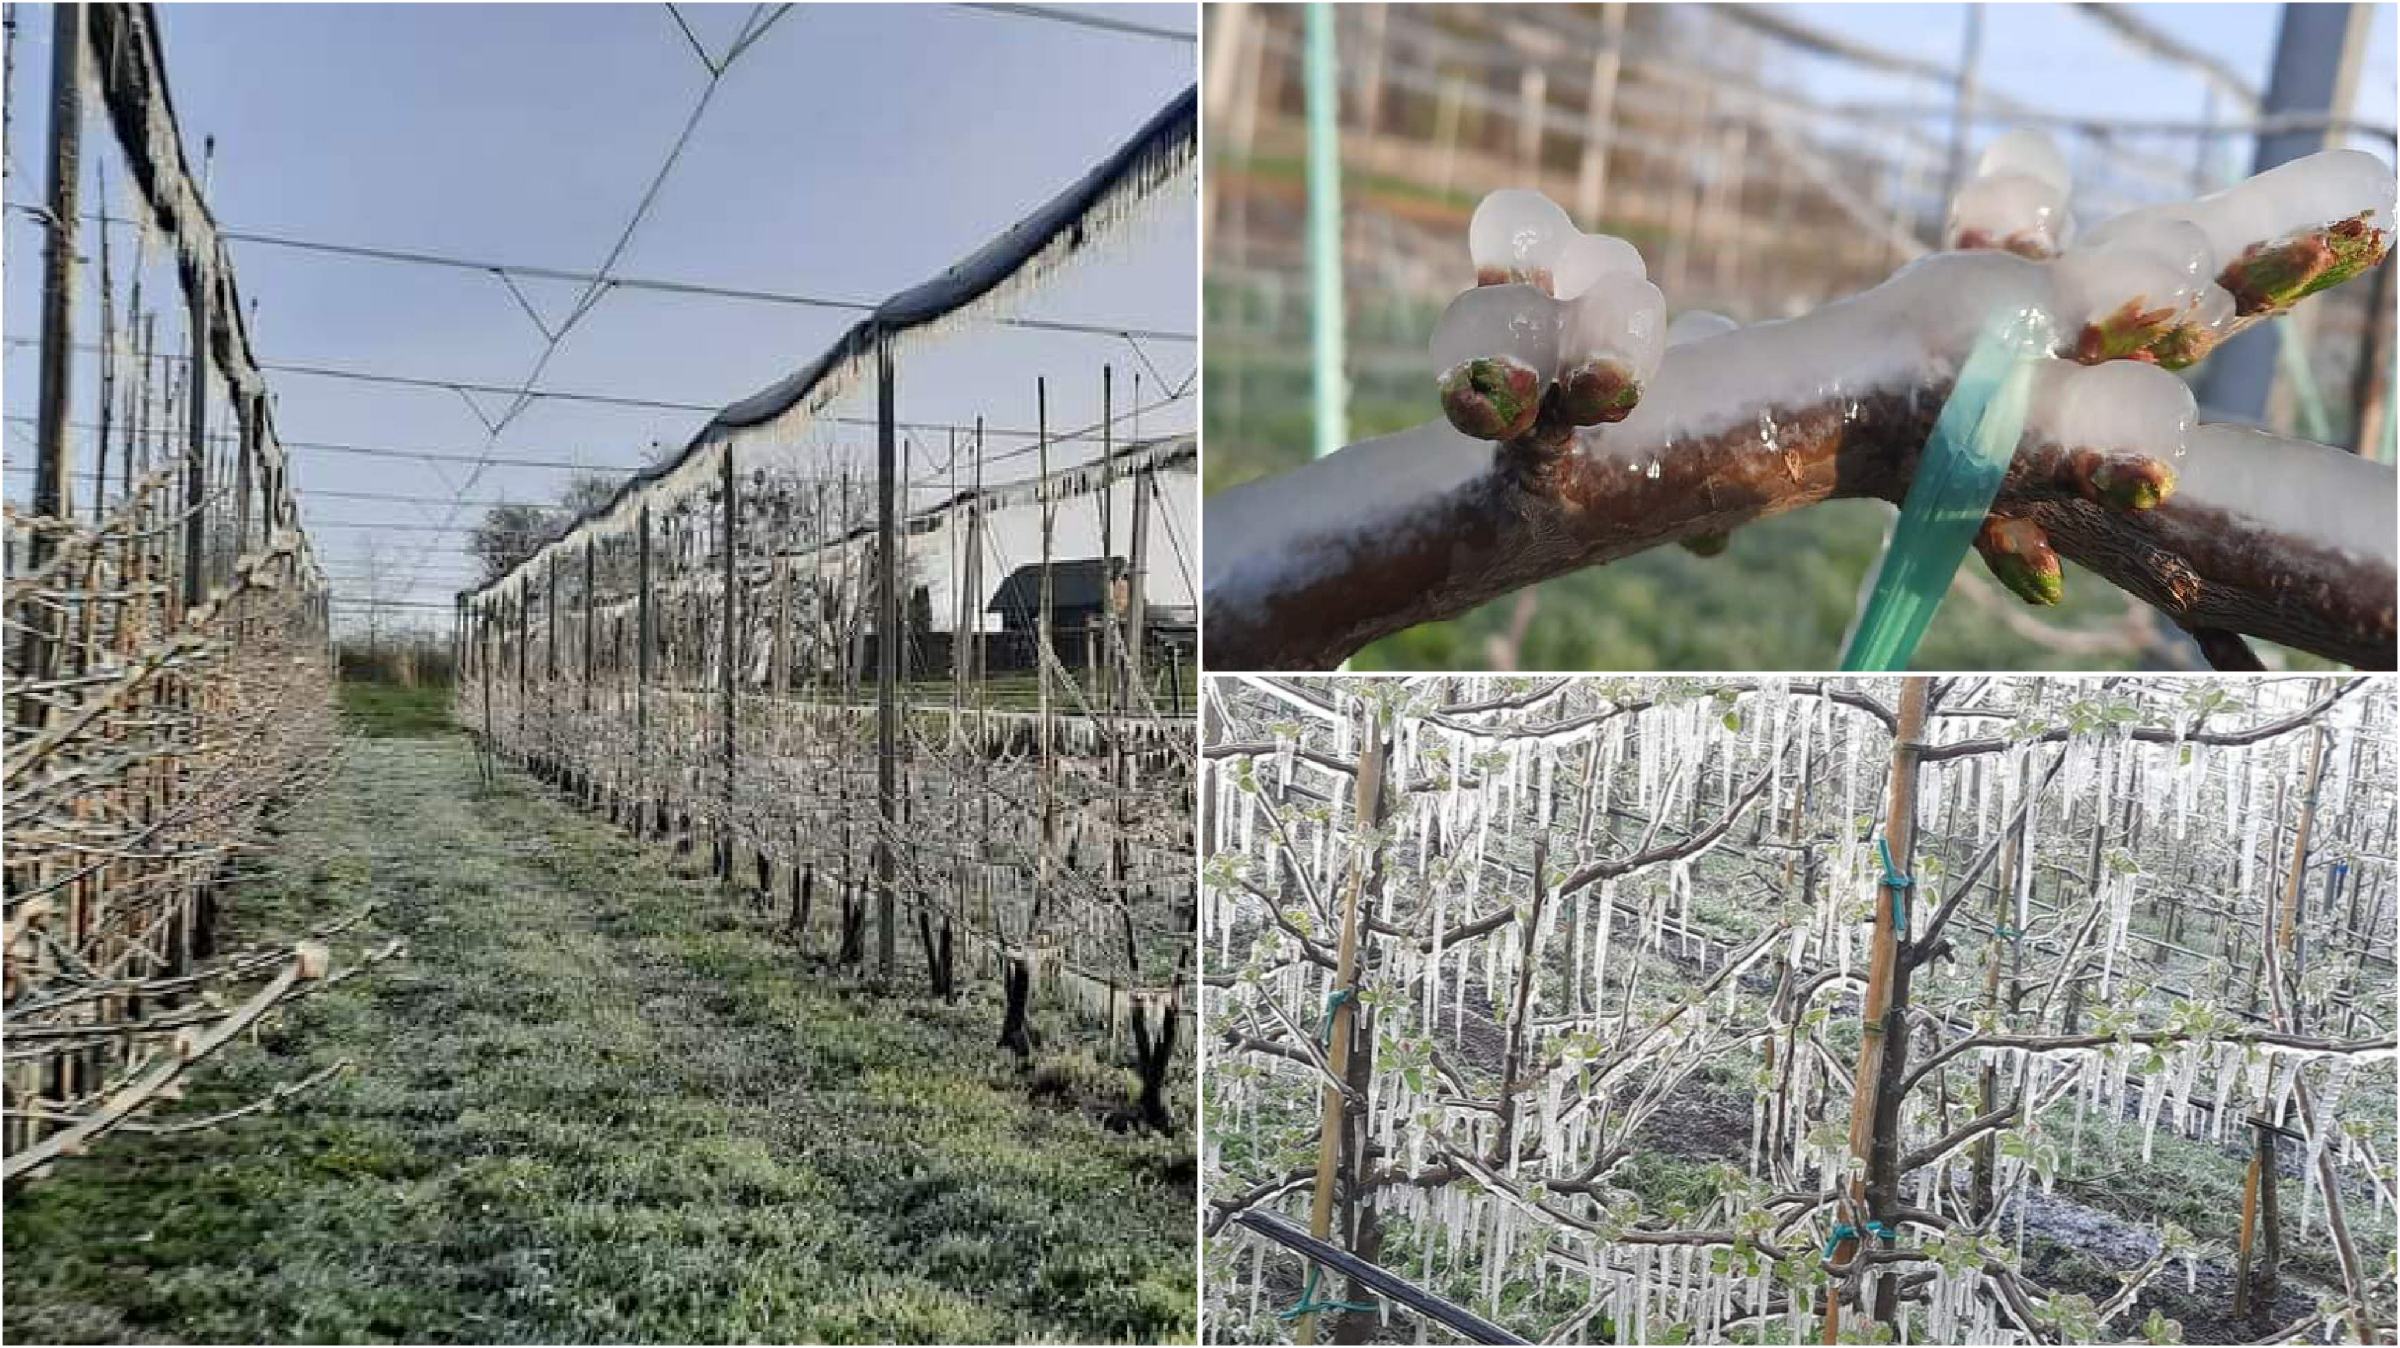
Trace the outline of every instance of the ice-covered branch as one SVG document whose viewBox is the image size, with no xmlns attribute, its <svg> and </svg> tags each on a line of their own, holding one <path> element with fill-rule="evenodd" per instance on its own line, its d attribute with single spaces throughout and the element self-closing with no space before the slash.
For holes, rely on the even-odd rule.
<svg viewBox="0 0 2400 1348">
<path fill-rule="evenodd" d="M 2148 1031 L 2051 1035 L 1980 1034 L 1957 1040 L 1932 1053 L 1911 1070 L 1904 1089 L 1911 1089 L 1936 1067 L 1964 1053 L 1985 1049 L 2015 1049 L 2036 1054 L 2100 1048 L 2115 1044 L 2154 1046 L 2202 1041 L 2271 1046 L 2307 1053 L 2346 1055 L 2389 1053 L 2400 1046 L 2400 1039 L 2389 1036 L 2344 1041 L 2271 1030 L 2250 1030 L 2227 1033 L 2161 1029 Z"/>
<path fill-rule="evenodd" d="M 1328 668 L 1376 637 L 1464 610 L 1539 580 L 1840 497 L 1902 500 L 1965 355 L 1991 313 L 2035 309 L 2060 333 L 2059 357 L 2039 369 L 2035 408 L 1981 544 L 1985 559 L 2012 590 L 2039 603 L 2055 599 L 2058 556 L 2075 560 L 2195 631 L 2245 633 L 2363 667 L 2394 663 L 2395 479 L 2392 469 L 2335 449 L 2232 426 L 2194 426 L 2189 390 L 2156 366 L 2188 364 L 2231 333 L 2380 262 L 2388 251 L 2391 172 L 2370 156 L 2335 150 L 2278 169 L 2212 198 L 2113 220 L 2052 261 L 1994 249 L 1929 255 L 1874 289 L 1807 314 L 1656 349 L 1649 297 L 1609 270 L 1571 294 L 1561 244 L 1534 228 L 1527 257 L 1499 269 L 1477 251 L 1485 285 L 1463 294 L 1436 344 L 1446 419 L 1352 446 L 1298 470 L 1217 495 L 1207 509 L 1205 630 L 1211 662 L 1226 668 Z"/>
</svg>

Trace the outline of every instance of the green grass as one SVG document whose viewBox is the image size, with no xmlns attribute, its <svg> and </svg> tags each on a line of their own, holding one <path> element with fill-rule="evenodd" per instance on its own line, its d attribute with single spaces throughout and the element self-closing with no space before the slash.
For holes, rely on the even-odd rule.
<svg viewBox="0 0 2400 1348">
<path fill-rule="evenodd" d="M 378 903 L 345 952 L 392 932 L 408 939 L 406 957 L 295 1008 L 285 1021 L 203 1073 L 181 1115 L 220 1110 L 337 1060 L 354 1068 L 282 1110 L 188 1137 L 119 1137 L 9 1198 L 6 1214 L 6 1334 L 15 1341 L 1094 1341 L 1188 1339 L 1194 1331 L 1192 1159 L 1188 1140 L 1112 1135 L 1084 1109 L 1035 1104 L 1031 1082 L 996 1051 L 995 992 L 976 983 L 950 1008 L 908 991 L 878 995 L 774 938 L 747 903 L 513 781 L 483 790 L 465 739 L 357 742 L 333 784 L 298 807 L 262 875 L 231 901 L 235 937 L 285 933 Z"/>
<path fill-rule="evenodd" d="M 351 732 L 371 738 L 420 738 L 454 733 L 456 728 L 451 719 L 452 687 L 446 683 L 403 686 L 394 683 L 345 680 L 338 685 L 344 725 Z"/>
</svg>

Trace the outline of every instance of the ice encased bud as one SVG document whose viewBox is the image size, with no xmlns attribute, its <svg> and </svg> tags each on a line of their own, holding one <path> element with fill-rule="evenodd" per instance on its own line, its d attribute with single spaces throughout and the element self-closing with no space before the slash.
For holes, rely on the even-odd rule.
<svg viewBox="0 0 2400 1348">
<path fill-rule="evenodd" d="M 1665 300 L 1658 288 L 1647 280 L 1621 275 L 1600 277 L 1579 299 L 1567 303 L 1561 339 L 1561 362 L 1557 397 L 1559 415 L 1575 426 L 1621 421 L 1637 403 L 1643 386 L 1655 373 L 1665 348 Z"/>
<path fill-rule="evenodd" d="M 1504 189 L 1485 195 L 1471 218 L 1468 243 L 1480 286 L 1524 282 L 1548 292 L 1560 251 L 1579 233 L 1565 210 L 1535 189 Z"/>
<path fill-rule="evenodd" d="M 2248 249 L 2365 214 L 2368 227 L 2387 232 L 2391 227 L 2395 190 L 2394 170 L 2373 154 L 2351 149 L 2331 149 L 2292 160 L 2190 203 L 2182 212 L 2207 233 L 2220 267 L 2232 262 Z"/>
<path fill-rule="evenodd" d="M 1733 318 L 1714 311 L 1696 309 L 1683 312 L 1671 321 L 1666 330 L 1666 345 L 1670 348 L 1686 345 L 1735 330 L 1739 325 Z"/>
<path fill-rule="evenodd" d="M 1433 362 L 1446 417 L 1463 433 L 1482 439 L 1507 439 L 1529 430 L 1540 408 L 1542 395 L 1558 366 L 1562 305 L 1530 284 L 1513 283 L 1482 286 L 1464 291 L 1452 301 L 1437 324 L 1432 343 Z"/>
<path fill-rule="evenodd" d="M 1646 266 L 1638 250 L 1626 240 L 1606 234 L 1588 234 L 1578 232 L 1568 239 L 1560 249 L 1553 265 L 1554 293 L 1561 300 L 1572 300 L 1582 295 L 1603 277 L 1618 276 L 1646 279 Z"/>
<path fill-rule="evenodd" d="M 2128 357 L 2189 322 L 2203 289 L 2212 283 L 2136 242 L 2115 242 L 2072 249 L 2052 263 L 2053 311 L 2063 333 L 2072 334 L 2075 355 L 2086 363 Z"/>
<path fill-rule="evenodd" d="M 2064 236 L 2066 197 L 2055 185 L 2027 173 L 2011 171 L 1980 177 L 1962 187 L 1952 202 L 1945 238 L 1949 247 L 1956 249 L 2000 248 L 2029 257 L 2046 257 L 2057 252 Z"/>
<path fill-rule="evenodd" d="M 2050 137 L 2038 131 L 2020 129 L 2005 133 L 1986 147 L 1979 158 L 1975 177 L 1981 179 L 2008 173 L 2024 174 L 2049 184 L 2062 200 L 2071 194 L 2072 182 L 2066 161 Z"/>
</svg>

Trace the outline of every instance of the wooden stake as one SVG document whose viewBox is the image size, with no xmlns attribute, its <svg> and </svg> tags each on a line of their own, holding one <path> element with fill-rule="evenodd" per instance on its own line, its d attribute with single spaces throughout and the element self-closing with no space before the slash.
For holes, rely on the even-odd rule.
<svg viewBox="0 0 2400 1348">
<path fill-rule="evenodd" d="M 1892 893 L 1880 880 L 1875 885 L 1874 930 L 1862 1019 L 1862 1040 L 1854 1081 L 1850 1136 L 1851 1155 L 1863 1170 L 1872 1164 L 1879 1088 L 1887 1041 L 1899 1018 L 1890 1014 L 1900 948 Z M 1906 677 L 1898 706 L 1883 832 L 1894 864 L 1905 873 L 1912 855 L 1918 754 L 1928 712 L 1928 682 L 1924 677 Z M 1869 1214 L 1864 1173 L 1850 1180 L 1848 1199 L 1837 1212 L 1837 1220 L 1862 1231 Z M 1822 1342 L 1839 1342 L 1841 1284 L 1827 1287 Z M 1837 1240 L 1830 1261 L 1838 1266 L 1850 1263 L 1863 1247 L 1858 1232 Z"/>
<path fill-rule="evenodd" d="M 1321 1093 L 1320 1147 L 1313 1193 L 1310 1232 L 1319 1241 L 1330 1238 L 1337 1177 L 1342 1159 L 1346 1102 L 1342 1084 L 1348 1083 L 1355 1013 L 1354 991 L 1359 955 L 1361 900 L 1377 863 L 1372 847 L 1362 847 L 1353 879 L 1345 894 L 1327 1051 L 1330 1076 Z M 1364 730 L 1355 782 L 1354 817 L 1362 833 L 1373 828 L 1379 819 L 1385 766 L 1385 730 L 1380 713 L 1370 704 L 1364 714 Z M 1298 1319 L 1294 1340 L 1302 1345 L 1316 1343 L 1317 1317 L 1312 1311 Z"/>
</svg>

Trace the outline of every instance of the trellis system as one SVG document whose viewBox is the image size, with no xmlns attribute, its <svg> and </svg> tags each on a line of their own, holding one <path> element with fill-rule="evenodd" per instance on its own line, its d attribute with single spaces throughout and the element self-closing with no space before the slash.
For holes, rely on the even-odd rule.
<svg viewBox="0 0 2400 1348">
<path fill-rule="evenodd" d="M 1130 1039 L 1144 1091 L 1133 1116 L 1167 1127 L 1163 1094 L 1191 952 L 1190 699 L 1184 689 L 1197 457 L 1189 432 L 1142 434 L 1141 417 L 1188 413 L 1190 381 L 1163 390 L 1137 335 L 1013 316 L 1016 303 L 1060 273 L 1109 266 L 1096 245 L 1156 207 L 1191 208 L 1197 95 L 1187 90 L 1084 178 L 937 278 L 882 303 L 810 365 L 717 415 L 669 462 L 638 476 L 504 575 L 458 598 L 458 716 L 491 750 L 645 836 L 663 837 L 787 912 L 792 932 L 890 984 L 911 945 L 934 995 L 957 996 L 959 945 L 1003 984 L 1001 1046 L 1031 1056 L 1030 1006 L 1045 996 Z M 1052 349 L 1097 338 L 1131 344 L 1154 379 L 1148 394 L 1081 350 L 1075 388 L 1037 373 Z M 1055 429 L 1059 409 L 1097 394 L 1097 414 Z"/>
<path fill-rule="evenodd" d="M 111 1130 L 157 1128 L 139 1118 L 204 1058 L 290 1001 L 396 952 L 390 944 L 335 973 L 325 931 L 293 948 L 220 951 L 218 894 L 264 817 L 326 766 L 333 742 L 324 578 L 304 532 L 229 259 L 175 125 L 156 19 L 147 5 L 53 6 L 36 456 L 31 509 L 8 508 L 6 800 L 6 1176 L 11 1183 L 40 1175 Z M 79 382 L 92 373 L 87 438 L 70 439 Z M 100 185 L 99 229 L 85 230 L 85 177 Z M 131 208 L 131 220 L 108 215 L 112 168 Z M 100 331 L 79 356 L 76 324 L 96 307 Z M 87 110 L 100 114 L 107 137 L 89 155 Z M 113 235 L 131 230 L 132 256 Z"/>
</svg>

